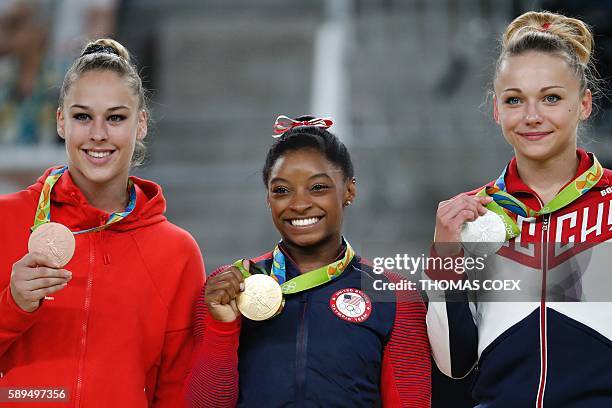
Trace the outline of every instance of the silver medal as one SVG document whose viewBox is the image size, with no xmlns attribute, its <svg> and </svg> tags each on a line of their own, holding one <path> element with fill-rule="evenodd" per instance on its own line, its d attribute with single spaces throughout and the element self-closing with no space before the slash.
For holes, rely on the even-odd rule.
<svg viewBox="0 0 612 408">
<path fill-rule="evenodd" d="M 478 217 L 475 221 L 464 223 L 461 230 L 461 239 L 463 247 L 472 254 L 479 256 L 483 256 L 495 253 L 501 248 L 506 239 L 506 228 L 501 216 L 487 209 L 486 214 Z"/>
</svg>

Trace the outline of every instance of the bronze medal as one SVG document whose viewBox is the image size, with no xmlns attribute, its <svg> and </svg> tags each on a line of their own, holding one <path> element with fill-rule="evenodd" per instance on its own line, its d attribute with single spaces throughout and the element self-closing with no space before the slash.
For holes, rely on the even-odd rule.
<svg viewBox="0 0 612 408">
<path fill-rule="evenodd" d="M 75 250 L 75 241 L 73 233 L 65 226 L 61 224 L 53 222 L 49 222 L 41 225 L 31 233 L 28 243 L 28 251 L 31 253 L 35 252 L 43 254 L 49 257 L 55 264 L 59 268 L 63 267 L 70 261 L 74 254 Z"/>
</svg>

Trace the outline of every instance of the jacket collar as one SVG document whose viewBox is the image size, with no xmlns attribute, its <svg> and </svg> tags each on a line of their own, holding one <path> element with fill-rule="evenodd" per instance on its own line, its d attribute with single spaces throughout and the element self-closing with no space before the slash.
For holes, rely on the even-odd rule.
<svg viewBox="0 0 612 408">
<path fill-rule="evenodd" d="M 77 231 L 95 227 L 105 224 L 110 214 L 94 207 L 90 204 L 73 180 L 69 170 L 62 175 L 53 188 L 51 194 L 51 220 L 61 222 L 73 231 Z M 131 214 L 127 218 L 109 226 L 108 230 L 129 230 L 159 222 L 166 219 L 164 215 L 166 208 L 165 200 L 160 186 L 153 182 L 134 177 L 130 177 L 136 187 L 136 206 Z M 38 179 L 36 183 L 29 187 L 30 192 L 37 202 L 46 178 L 56 167 L 49 169 Z"/>
<path fill-rule="evenodd" d="M 505 177 L 506 188 L 508 193 L 512 194 L 517 193 L 525 193 L 537 196 L 535 192 L 521 180 L 518 171 L 516 159 L 514 156 L 509 164 Z M 593 163 L 591 155 L 593 153 L 588 153 L 584 150 L 579 148 L 576 152 L 579 160 L 579 164 L 574 179 L 587 170 Z M 604 169 L 604 173 L 598 183 L 592 188 L 598 190 L 603 189 L 610 186 L 610 172 Z M 561 188 L 563 188 L 573 180 L 571 180 Z M 495 181 L 493 181 L 488 185 L 492 186 Z"/>
</svg>

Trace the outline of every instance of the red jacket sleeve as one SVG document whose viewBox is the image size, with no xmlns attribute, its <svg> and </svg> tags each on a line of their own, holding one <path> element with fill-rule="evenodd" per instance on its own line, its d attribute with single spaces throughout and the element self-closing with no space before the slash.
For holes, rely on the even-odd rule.
<svg viewBox="0 0 612 408">
<path fill-rule="evenodd" d="M 0 292 L 0 356 L 2 356 L 15 340 L 16 340 L 36 322 L 42 305 L 36 311 L 29 313 L 22 310 L 15 302 L 12 296 L 9 285 Z"/>
<path fill-rule="evenodd" d="M 232 322 L 221 322 L 216 320 L 209 314 L 205 301 L 204 288 L 197 302 L 195 313 L 195 330 L 197 349 L 194 364 L 186 382 L 185 393 L 187 406 L 194 408 L 224 408 L 235 407 L 238 397 L 238 349 L 241 324 L 240 317 Z M 221 267 L 210 276 L 213 276 L 227 267 Z"/>
<path fill-rule="evenodd" d="M 414 408 L 425 407 L 429 408 L 431 404 L 431 359 L 425 319 L 426 309 L 419 293 L 415 291 L 397 291 L 396 314 L 391 337 L 384 350 L 381 380 L 382 407 L 407 407 Z M 393 282 L 398 282 L 405 279 L 394 273 L 384 273 Z"/>
<path fill-rule="evenodd" d="M 434 262 L 428 261 L 425 269 L 425 273 L 429 279 L 436 280 L 441 280 L 458 281 L 466 278 L 465 274 L 462 271 L 461 273 L 455 270 L 456 260 L 464 257 L 464 252 L 462 248 L 458 254 L 450 256 L 440 256 L 435 249 L 435 243 L 431 243 L 429 259 Z"/>
<path fill-rule="evenodd" d="M 159 370 L 157 376 L 153 400 L 151 404 L 151 408 L 175 408 L 183 396 L 183 390 L 184 382 L 192 362 L 195 349 L 195 340 L 192 315 L 195 303 L 205 279 L 204 263 L 199 249 L 195 241 L 190 240 L 190 256 L 184 267 L 180 282 L 169 304 L 168 321 L 165 334 Z"/>
</svg>

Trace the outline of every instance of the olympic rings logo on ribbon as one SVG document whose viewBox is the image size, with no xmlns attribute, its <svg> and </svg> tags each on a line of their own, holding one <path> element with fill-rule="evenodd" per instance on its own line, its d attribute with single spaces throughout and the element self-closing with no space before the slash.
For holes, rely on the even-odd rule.
<svg viewBox="0 0 612 408">
<path fill-rule="evenodd" d="M 296 290 L 297 286 L 295 282 L 287 282 L 283 287 L 282 285 L 282 290 L 283 294 L 287 294 L 292 293 Z"/>
<path fill-rule="evenodd" d="M 333 125 L 333 121 L 329 118 L 316 118 L 309 120 L 301 121 L 297 121 L 290 118 L 284 115 L 277 116 L 277 118 L 273 126 L 273 133 L 272 137 L 277 138 L 281 136 L 290 129 L 302 126 L 312 126 L 327 129 Z"/>
</svg>

